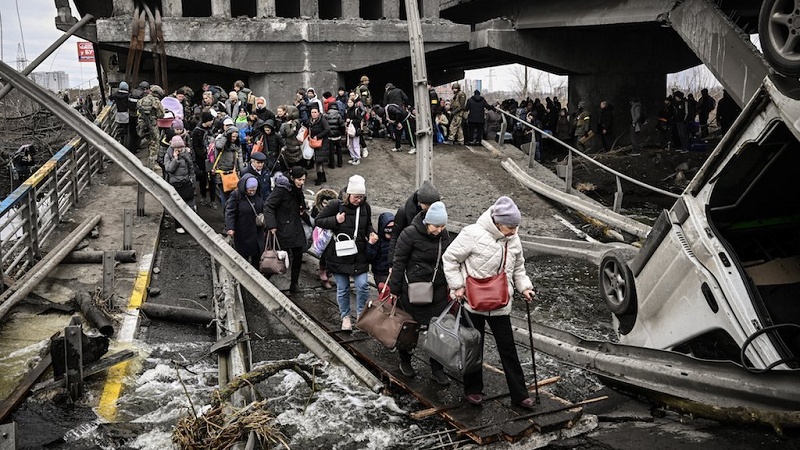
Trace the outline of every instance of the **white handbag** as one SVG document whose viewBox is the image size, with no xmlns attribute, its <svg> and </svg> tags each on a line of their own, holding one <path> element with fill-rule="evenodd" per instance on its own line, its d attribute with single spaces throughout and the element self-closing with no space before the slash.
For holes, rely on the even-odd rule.
<svg viewBox="0 0 800 450">
<path fill-rule="evenodd" d="M 358 251 L 355 239 L 357 235 L 360 216 L 360 205 L 356 211 L 356 215 L 354 233 L 352 237 L 344 233 L 340 233 L 334 236 L 336 257 L 342 257 L 355 255 Z"/>
<path fill-rule="evenodd" d="M 346 234 L 341 233 L 335 236 L 335 250 L 338 257 L 350 256 L 356 254 L 358 250 L 357 251 L 356 241 Z"/>
</svg>

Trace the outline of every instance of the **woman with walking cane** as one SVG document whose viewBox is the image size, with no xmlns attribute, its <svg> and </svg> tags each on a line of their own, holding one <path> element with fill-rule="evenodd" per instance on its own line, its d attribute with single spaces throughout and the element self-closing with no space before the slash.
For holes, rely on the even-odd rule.
<svg viewBox="0 0 800 450">
<path fill-rule="evenodd" d="M 464 228 L 448 247 L 442 258 L 444 272 L 454 298 L 467 300 L 465 307 L 475 327 L 481 333 L 481 344 L 485 338 L 485 323 L 489 324 L 494 336 L 509 389 L 512 404 L 531 410 L 537 402 L 529 396 L 516 348 L 510 319 L 511 305 L 515 286 L 521 292 L 525 302 L 531 302 L 535 296 L 531 280 L 525 272 L 523 250 L 517 231 L 521 220 L 521 213 L 511 198 L 503 196 L 481 215 L 477 222 Z M 481 369 L 464 375 L 463 380 L 466 400 L 473 405 L 480 405 L 483 400 L 483 378 Z"/>
</svg>

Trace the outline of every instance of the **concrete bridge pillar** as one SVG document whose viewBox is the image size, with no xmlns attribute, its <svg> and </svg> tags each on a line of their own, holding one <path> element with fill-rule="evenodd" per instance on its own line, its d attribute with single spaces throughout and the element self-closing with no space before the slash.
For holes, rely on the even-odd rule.
<svg viewBox="0 0 800 450">
<path fill-rule="evenodd" d="M 268 108 L 274 112 L 279 105 L 292 104 L 295 92 L 299 89 L 307 89 L 312 86 L 321 100 L 323 92 L 344 84 L 344 77 L 333 71 L 319 71 L 315 72 L 287 72 L 267 74 L 250 74 L 248 87 L 252 89 L 255 93 L 266 98 Z"/>
<path fill-rule="evenodd" d="M 342 17 L 346 19 L 356 19 L 360 18 L 359 11 L 359 0 L 342 0 Z"/>
<path fill-rule="evenodd" d="M 663 101 L 666 96 L 666 74 L 651 72 L 630 72 L 628 73 L 598 73 L 569 76 L 569 111 L 574 111 L 580 101 L 584 101 L 592 119 L 592 128 L 596 133 L 600 110 L 600 102 L 605 100 L 614 106 L 614 132 L 615 138 L 619 137 L 617 145 L 629 144 L 630 108 L 629 99 L 634 96 L 639 98 L 648 116 L 648 123 L 643 131 L 645 135 L 642 140 L 653 130 L 658 111 L 663 105 Z M 595 145 L 599 145 L 599 141 L 595 138 Z"/>
<path fill-rule="evenodd" d="M 257 0 L 256 5 L 256 17 L 276 17 L 276 0 Z"/>
<path fill-rule="evenodd" d="M 440 6 L 438 0 L 418 0 L 422 6 L 421 11 L 422 12 L 421 17 L 426 18 L 440 18 Z"/>
<path fill-rule="evenodd" d="M 212 17 L 222 17 L 231 18 L 231 6 L 229 0 L 211 0 L 211 5 Z"/>
<path fill-rule="evenodd" d="M 134 10 L 134 2 L 131 0 L 113 0 L 112 4 L 113 6 L 113 15 L 118 16 L 132 15 Z"/>
<path fill-rule="evenodd" d="M 319 7 L 318 0 L 300 0 L 300 17 L 309 17 L 314 19 L 319 18 Z"/>
<path fill-rule="evenodd" d="M 183 0 L 162 0 L 162 15 L 165 17 L 181 17 L 183 12 L 182 3 L 183 5 Z"/>
<path fill-rule="evenodd" d="M 386 19 L 399 19 L 400 15 L 400 0 L 382 0 L 383 4 L 383 14 Z"/>
</svg>

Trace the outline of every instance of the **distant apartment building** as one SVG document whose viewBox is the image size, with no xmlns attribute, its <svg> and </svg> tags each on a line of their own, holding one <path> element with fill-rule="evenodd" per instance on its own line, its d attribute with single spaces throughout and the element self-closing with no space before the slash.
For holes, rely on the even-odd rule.
<svg viewBox="0 0 800 450">
<path fill-rule="evenodd" d="M 35 72 L 31 74 L 31 77 L 34 82 L 46 89 L 57 92 L 70 88 L 69 79 L 69 75 L 63 71 L 57 71 L 55 72 Z"/>
</svg>

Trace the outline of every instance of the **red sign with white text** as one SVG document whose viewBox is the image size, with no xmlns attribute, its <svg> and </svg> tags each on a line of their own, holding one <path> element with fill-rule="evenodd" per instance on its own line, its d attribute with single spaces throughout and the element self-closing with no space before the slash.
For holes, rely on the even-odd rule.
<svg viewBox="0 0 800 450">
<path fill-rule="evenodd" d="M 95 62 L 95 58 L 94 49 L 92 42 L 81 41 L 77 42 L 78 56 L 79 62 Z"/>
</svg>

